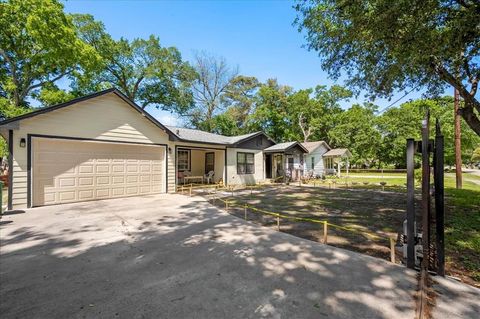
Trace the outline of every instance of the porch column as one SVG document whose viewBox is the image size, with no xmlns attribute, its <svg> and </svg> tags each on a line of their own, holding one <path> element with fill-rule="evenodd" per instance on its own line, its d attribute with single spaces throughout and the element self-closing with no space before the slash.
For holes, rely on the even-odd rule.
<svg viewBox="0 0 480 319">
<path fill-rule="evenodd" d="M 348 178 L 349 174 L 349 159 L 347 156 L 346 163 L 346 175 Z"/>
</svg>

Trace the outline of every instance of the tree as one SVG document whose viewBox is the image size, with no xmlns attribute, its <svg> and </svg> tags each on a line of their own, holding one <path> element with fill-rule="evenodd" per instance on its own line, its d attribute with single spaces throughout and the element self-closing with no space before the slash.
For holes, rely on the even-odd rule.
<svg viewBox="0 0 480 319">
<path fill-rule="evenodd" d="M 290 105 L 292 121 L 296 122 L 294 126 L 299 128 L 301 135 L 296 139 L 302 139 L 303 141 L 316 140 L 324 140 L 328 142 L 328 132 L 336 125 L 336 118 L 342 111 L 339 103 L 343 100 L 346 100 L 353 95 L 350 91 L 338 85 L 334 85 L 329 88 L 319 85 L 313 90 L 300 90 L 294 93 L 290 98 Z"/>
<path fill-rule="evenodd" d="M 392 164 L 398 167 L 405 168 L 405 147 L 407 138 L 421 139 L 421 123 L 425 115 L 426 108 L 430 109 L 431 119 L 439 119 L 444 137 L 445 165 L 454 165 L 455 161 L 454 136 L 454 119 L 451 112 L 453 103 L 453 97 L 444 97 L 435 99 L 420 99 L 404 103 L 397 107 L 389 109 L 377 118 L 377 126 L 382 137 L 382 142 L 379 149 L 379 157 L 382 162 Z M 480 142 L 480 138 L 472 130 L 468 130 L 466 123 L 462 121 L 462 158 L 466 163 L 471 158 L 473 150 Z M 435 134 L 435 127 L 431 124 L 431 137 Z"/>
<path fill-rule="evenodd" d="M 102 63 L 98 69 L 88 73 L 78 74 L 72 86 L 77 95 L 82 95 L 113 86 L 119 88 L 127 97 L 136 102 L 143 108 L 152 105 L 157 108 L 182 114 L 192 107 L 193 103 L 191 85 L 195 77 L 195 72 L 190 65 L 182 60 L 180 52 L 174 47 L 162 47 L 159 38 L 152 35 L 147 39 L 136 38 L 131 41 L 123 38 L 115 42 L 105 31 L 103 24 L 94 20 L 91 15 L 75 15 L 74 20 L 79 34 L 86 42 L 95 47 L 102 58 Z"/>
<path fill-rule="evenodd" d="M 472 155 L 471 160 L 474 163 L 480 163 L 480 147 L 479 147 L 475 149 Z"/>
<path fill-rule="evenodd" d="M 195 103 L 195 108 L 188 114 L 191 119 L 191 123 L 196 127 L 210 132 L 214 129 L 213 120 L 214 116 L 219 112 L 225 109 L 223 98 L 237 75 L 238 71 L 229 67 L 225 59 L 202 52 L 195 55 L 195 62 L 194 67 L 197 73 L 197 77 L 193 84 L 193 95 Z"/>
<path fill-rule="evenodd" d="M 359 105 L 355 104 L 349 109 L 339 114 L 336 126 L 330 130 L 328 134 L 330 139 L 331 146 L 334 147 L 348 148 L 352 154 L 352 158 L 350 163 L 363 166 L 371 166 L 377 164 L 380 166 L 378 159 L 378 152 L 380 141 L 380 134 L 375 125 L 375 114 L 377 107 L 372 104 Z"/>
<path fill-rule="evenodd" d="M 443 92 L 447 85 L 455 87 L 465 102 L 459 111 L 465 122 L 480 136 L 480 103 L 476 97 L 477 90 L 480 79 L 480 61 L 479 57 L 480 31 L 478 24 L 480 17 L 480 2 L 472 0 L 454 1 L 447 0 L 403 1 L 377 0 L 305 0 L 297 3 L 296 8 L 298 14 L 296 22 L 300 30 L 305 30 L 308 49 L 317 51 L 323 59 L 322 67 L 334 78 L 339 78 L 343 70 L 348 74 L 347 82 L 351 87 L 369 90 L 373 96 L 389 96 L 397 90 L 426 88 L 429 93 L 436 94 Z"/>
<path fill-rule="evenodd" d="M 290 86 L 279 85 L 276 79 L 269 79 L 266 83 L 261 86 L 256 97 L 256 107 L 255 111 L 250 118 L 250 129 L 256 131 L 260 130 L 264 132 L 270 137 L 277 142 L 282 142 L 294 140 L 296 135 L 293 128 L 296 122 L 296 119 L 294 123 L 288 113 L 291 112 L 290 105 L 290 97 L 294 90 Z"/>
<path fill-rule="evenodd" d="M 47 85 L 51 85 L 63 78 L 81 69 L 88 70 L 95 68 L 99 60 L 98 56 L 94 48 L 83 42 L 77 35 L 71 17 L 63 13 L 63 5 L 55 0 L 9 0 L 0 4 L 0 96 L 9 100 L 14 107 L 27 107 L 29 96 Z"/>
</svg>

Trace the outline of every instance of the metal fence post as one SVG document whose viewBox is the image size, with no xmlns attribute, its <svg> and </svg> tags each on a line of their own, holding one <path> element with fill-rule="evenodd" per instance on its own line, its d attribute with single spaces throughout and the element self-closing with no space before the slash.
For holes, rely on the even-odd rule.
<svg viewBox="0 0 480 319">
<path fill-rule="evenodd" d="M 415 251 L 414 253 L 415 240 L 414 236 L 415 232 L 415 210 L 414 177 L 414 164 L 415 144 L 414 139 L 407 139 L 406 166 L 407 164 L 407 267 L 413 269 L 415 266 Z"/>
</svg>

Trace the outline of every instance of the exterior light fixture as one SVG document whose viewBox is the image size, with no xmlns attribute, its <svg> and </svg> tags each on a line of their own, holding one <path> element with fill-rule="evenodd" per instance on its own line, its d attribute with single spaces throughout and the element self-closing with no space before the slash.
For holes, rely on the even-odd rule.
<svg viewBox="0 0 480 319">
<path fill-rule="evenodd" d="M 20 141 L 20 146 L 21 148 L 25 148 L 26 144 L 26 139 L 25 138 L 21 138 Z"/>
<path fill-rule="evenodd" d="M 168 151 L 170 155 L 172 152 L 172 148 L 170 147 L 168 147 Z"/>
</svg>

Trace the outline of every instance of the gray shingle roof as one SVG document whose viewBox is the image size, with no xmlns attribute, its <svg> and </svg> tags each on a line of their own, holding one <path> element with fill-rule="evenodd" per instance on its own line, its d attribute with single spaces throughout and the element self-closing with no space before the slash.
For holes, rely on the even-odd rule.
<svg viewBox="0 0 480 319">
<path fill-rule="evenodd" d="M 342 157 L 344 156 L 351 157 L 351 154 L 349 150 L 345 148 L 339 148 L 335 149 L 332 149 L 324 154 L 323 155 L 323 156 L 330 157 Z"/>
<path fill-rule="evenodd" d="M 184 128 L 172 126 L 167 126 L 168 129 L 181 140 L 196 142 L 205 143 L 210 143 L 226 145 L 231 145 L 239 142 L 248 138 L 262 133 L 257 132 L 236 136 L 226 136 L 207 132 L 195 129 Z"/>
<path fill-rule="evenodd" d="M 269 147 L 264 150 L 266 152 L 282 152 L 286 151 L 291 148 L 297 145 L 300 148 L 306 153 L 309 151 L 298 142 L 283 142 L 285 143 L 280 143 Z"/>
<path fill-rule="evenodd" d="M 305 142 L 301 143 L 303 147 L 305 147 L 308 151 L 310 153 L 314 151 L 316 149 L 322 144 L 324 144 L 329 151 L 330 147 L 325 141 L 314 141 L 312 142 Z"/>
<path fill-rule="evenodd" d="M 298 142 L 283 142 L 285 143 L 280 143 L 269 147 L 264 150 L 265 151 L 271 152 L 272 151 L 284 151 L 293 146 Z"/>
</svg>

